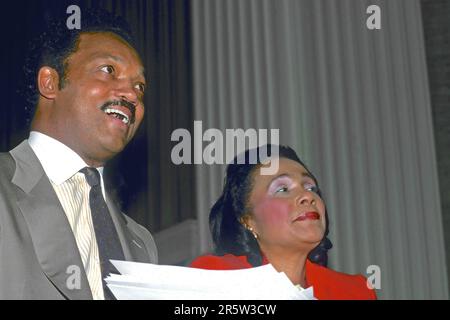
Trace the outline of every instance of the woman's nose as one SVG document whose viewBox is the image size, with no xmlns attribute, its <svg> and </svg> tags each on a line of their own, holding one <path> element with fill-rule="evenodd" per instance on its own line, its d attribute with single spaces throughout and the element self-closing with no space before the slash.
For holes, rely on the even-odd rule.
<svg viewBox="0 0 450 320">
<path fill-rule="evenodd" d="M 316 201 L 313 192 L 307 190 L 303 190 L 297 197 L 297 205 L 315 205 Z"/>
</svg>

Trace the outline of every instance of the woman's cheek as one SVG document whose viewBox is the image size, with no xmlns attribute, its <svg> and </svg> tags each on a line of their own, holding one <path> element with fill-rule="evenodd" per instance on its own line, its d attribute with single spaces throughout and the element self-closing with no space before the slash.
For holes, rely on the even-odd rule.
<svg viewBox="0 0 450 320">
<path fill-rule="evenodd" d="M 289 219 L 291 212 L 289 204 L 284 201 L 273 199 L 263 201 L 259 204 L 254 212 L 256 213 L 258 220 L 265 224 L 276 225 L 281 224 L 286 222 L 286 219 Z"/>
</svg>

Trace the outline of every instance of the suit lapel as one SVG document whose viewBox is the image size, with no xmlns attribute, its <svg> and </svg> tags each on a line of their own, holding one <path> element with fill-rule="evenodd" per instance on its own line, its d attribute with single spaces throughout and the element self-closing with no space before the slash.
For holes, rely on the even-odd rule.
<svg viewBox="0 0 450 320">
<path fill-rule="evenodd" d="M 75 239 L 67 218 L 56 194 L 39 161 L 26 140 L 10 152 L 16 162 L 16 170 L 12 181 L 25 192 L 19 196 L 18 205 L 28 226 L 37 258 L 46 276 L 63 295 L 70 299 L 92 299 L 91 291 Z"/>
<path fill-rule="evenodd" d="M 107 194 L 106 201 L 115 226 L 124 252 L 125 260 L 129 261 L 146 262 L 150 259 L 144 244 L 142 240 L 133 232 L 130 229 L 127 225 L 127 221 L 123 215 Z"/>
</svg>

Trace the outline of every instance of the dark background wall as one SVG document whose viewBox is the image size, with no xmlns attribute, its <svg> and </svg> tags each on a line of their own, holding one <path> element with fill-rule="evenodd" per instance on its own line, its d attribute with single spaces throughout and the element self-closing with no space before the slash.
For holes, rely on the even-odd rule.
<svg viewBox="0 0 450 320">
<path fill-rule="evenodd" d="M 438 170 L 439 176 L 440 194 L 442 209 L 447 265 L 450 280 L 450 1 L 446 0 L 421 0 L 425 39 L 430 93 L 431 99 Z"/>
<path fill-rule="evenodd" d="M 73 3 L 81 7 L 81 14 L 93 7 L 100 7 L 127 18 L 137 38 L 138 48 L 141 53 L 147 72 L 148 87 L 145 102 L 146 109 L 145 118 L 137 135 L 124 152 L 108 163 L 105 172 L 113 191 L 121 201 L 123 209 L 131 216 L 154 232 L 161 230 L 189 218 L 195 217 L 195 198 L 190 192 L 194 190 L 194 166 L 174 166 L 169 158 L 172 145 L 169 135 L 177 128 L 192 128 L 192 101 L 191 76 L 189 2 L 182 0 L 95 0 L 76 1 L 22 0 L 2 3 L 2 19 L 0 19 L 0 37 L 3 41 L 0 62 L 0 92 L 2 99 L 0 106 L 0 151 L 8 151 L 28 136 L 28 126 L 25 120 L 25 101 L 23 95 L 18 90 L 24 82 L 22 70 L 30 41 L 43 30 L 48 17 L 67 19 L 66 8 Z"/>
</svg>

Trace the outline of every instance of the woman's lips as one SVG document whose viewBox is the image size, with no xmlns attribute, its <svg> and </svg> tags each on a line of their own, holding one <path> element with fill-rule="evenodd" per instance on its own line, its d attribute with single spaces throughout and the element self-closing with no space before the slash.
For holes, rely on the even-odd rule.
<svg viewBox="0 0 450 320">
<path fill-rule="evenodd" d="M 319 220 L 320 218 L 320 217 L 319 213 L 315 212 L 305 212 L 307 213 L 303 213 L 297 217 L 294 221 L 303 221 L 308 219 L 313 220 Z"/>
</svg>

